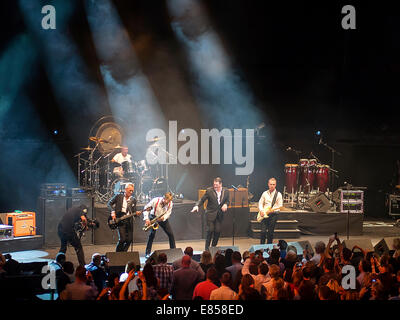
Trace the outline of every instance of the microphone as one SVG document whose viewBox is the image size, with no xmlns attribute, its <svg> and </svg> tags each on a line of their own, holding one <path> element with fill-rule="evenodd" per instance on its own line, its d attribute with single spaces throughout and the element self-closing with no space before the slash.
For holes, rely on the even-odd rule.
<svg viewBox="0 0 400 320">
<path fill-rule="evenodd" d="M 233 185 L 230 186 L 236 191 L 238 191 L 238 188 Z"/>
</svg>

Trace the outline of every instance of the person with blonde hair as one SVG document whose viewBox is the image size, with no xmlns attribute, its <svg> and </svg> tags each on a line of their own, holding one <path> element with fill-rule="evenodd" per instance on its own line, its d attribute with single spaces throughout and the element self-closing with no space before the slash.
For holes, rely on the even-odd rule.
<svg viewBox="0 0 400 320">
<path fill-rule="evenodd" d="M 144 219 L 146 226 L 148 226 L 151 224 L 151 220 L 157 218 L 156 223 L 161 226 L 164 231 L 167 235 L 169 239 L 169 244 L 171 249 L 176 248 L 174 236 L 173 232 L 168 220 L 171 215 L 173 206 L 173 196 L 171 192 L 166 192 L 163 197 L 156 197 L 152 199 L 149 203 L 145 205 L 143 213 Z M 151 228 L 151 230 L 148 239 L 145 253 L 147 259 L 150 255 L 153 241 L 156 234 L 157 227 L 159 226 Z M 151 207 L 150 213 L 145 210 Z"/>
</svg>

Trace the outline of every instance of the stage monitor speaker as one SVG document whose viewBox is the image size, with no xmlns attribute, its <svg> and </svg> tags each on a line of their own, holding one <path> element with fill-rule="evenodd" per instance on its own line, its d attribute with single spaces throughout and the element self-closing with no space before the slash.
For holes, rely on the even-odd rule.
<svg viewBox="0 0 400 320">
<path fill-rule="evenodd" d="M 149 260 L 154 260 L 156 263 L 157 265 L 158 261 L 158 257 L 161 253 L 165 253 L 167 256 L 167 262 L 168 264 L 172 264 L 175 261 L 183 257 L 184 254 L 182 249 L 180 248 L 175 248 L 171 249 L 168 249 L 156 250 L 153 252 L 149 258 Z"/>
<path fill-rule="evenodd" d="M 125 272 L 125 267 L 127 263 L 131 261 L 135 264 L 136 270 L 140 270 L 140 261 L 139 252 L 137 251 L 131 251 L 126 252 L 107 252 L 105 256 L 109 259 L 109 263 L 110 273 L 116 273 L 120 274 L 124 272 Z"/>
<path fill-rule="evenodd" d="M 226 250 L 228 249 L 232 249 L 234 251 L 239 251 L 239 250 L 238 246 L 218 246 L 216 247 L 211 247 L 210 246 L 209 251 L 213 259 L 215 255 L 219 250 L 224 256 Z"/>
<path fill-rule="evenodd" d="M 382 238 L 374 247 L 374 251 L 380 256 L 381 256 L 386 253 L 388 253 L 389 254 L 391 250 L 394 250 L 393 245 L 393 240 L 390 241 L 390 238 Z M 393 238 L 394 240 L 394 237 Z"/>
<path fill-rule="evenodd" d="M 306 250 L 313 256 L 314 255 L 314 251 L 312 246 L 310 242 L 308 241 L 295 241 L 293 242 L 288 242 L 288 246 L 286 250 L 288 251 L 290 250 L 295 251 L 298 256 L 303 255 L 303 251 Z"/>
<path fill-rule="evenodd" d="M 370 252 L 374 252 L 374 248 L 370 239 L 356 239 L 352 240 L 344 240 L 343 243 L 344 246 L 349 249 L 352 250 L 355 245 L 359 246 L 360 247 L 365 251 Z"/>
<path fill-rule="evenodd" d="M 326 195 L 323 193 L 321 193 L 309 199 L 305 204 L 309 206 L 312 210 L 313 211 L 319 213 L 326 213 L 330 208 L 330 202 Z"/>
<path fill-rule="evenodd" d="M 395 250 L 394 245 L 393 246 L 394 239 L 400 239 L 400 236 L 396 236 L 398 237 L 385 237 L 384 239 L 389 249 L 389 251 Z"/>
<path fill-rule="evenodd" d="M 58 236 L 58 224 L 65 213 L 67 209 L 65 197 L 54 197 L 52 198 L 39 198 L 39 212 L 41 225 L 39 229 L 44 237 L 44 242 L 45 246 L 60 246 L 60 240 Z"/>
<path fill-rule="evenodd" d="M 263 253 L 263 257 L 268 259 L 269 255 L 267 252 L 269 249 L 269 251 L 273 249 L 277 244 L 260 244 L 256 245 L 253 245 L 249 248 L 249 252 L 252 253 L 258 250 L 261 250 Z"/>
</svg>

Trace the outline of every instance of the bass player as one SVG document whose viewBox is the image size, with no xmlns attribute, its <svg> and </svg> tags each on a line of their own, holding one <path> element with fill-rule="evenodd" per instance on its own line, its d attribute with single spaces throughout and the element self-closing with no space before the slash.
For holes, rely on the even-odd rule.
<svg viewBox="0 0 400 320">
<path fill-rule="evenodd" d="M 283 205 L 283 201 L 282 194 L 276 190 L 276 183 L 277 183 L 275 178 L 270 178 L 268 181 L 268 190 L 263 193 L 259 201 L 259 211 L 257 219 L 261 224 L 260 244 L 265 244 L 266 236 L 268 244 L 272 243 L 274 231 L 278 215 L 277 213 L 281 210 Z"/>
<path fill-rule="evenodd" d="M 111 218 L 115 220 L 122 217 L 127 215 L 131 215 L 133 217 L 130 219 L 125 219 L 120 222 L 118 226 L 118 232 L 119 240 L 116 247 L 116 252 L 120 252 L 124 251 L 126 252 L 133 241 L 133 223 L 132 218 L 141 214 L 141 212 L 136 210 L 136 206 L 137 200 L 132 196 L 134 191 L 134 184 L 127 184 L 124 193 L 119 193 L 115 195 L 109 200 L 107 204 L 108 208 L 111 212 Z"/>
</svg>

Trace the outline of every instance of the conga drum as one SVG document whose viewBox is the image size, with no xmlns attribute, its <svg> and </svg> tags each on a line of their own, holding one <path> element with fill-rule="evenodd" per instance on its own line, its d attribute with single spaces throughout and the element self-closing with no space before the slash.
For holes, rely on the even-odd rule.
<svg viewBox="0 0 400 320">
<path fill-rule="evenodd" d="M 328 165 L 318 165 L 317 170 L 317 185 L 319 189 L 320 192 L 326 192 L 329 186 L 329 178 L 330 166 Z"/>
<path fill-rule="evenodd" d="M 295 193 L 297 189 L 297 183 L 298 165 L 296 164 L 285 164 L 285 180 L 286 192 L 289 193 Z"/>
<path fill-rule="evenodd" d="M 300 185 L 303 192 L 307 192 L 308 176 L 309 160 L 307 159 L 300 159 L 299 161 L 300 165 L 299 180 Z"/>
</svg>

